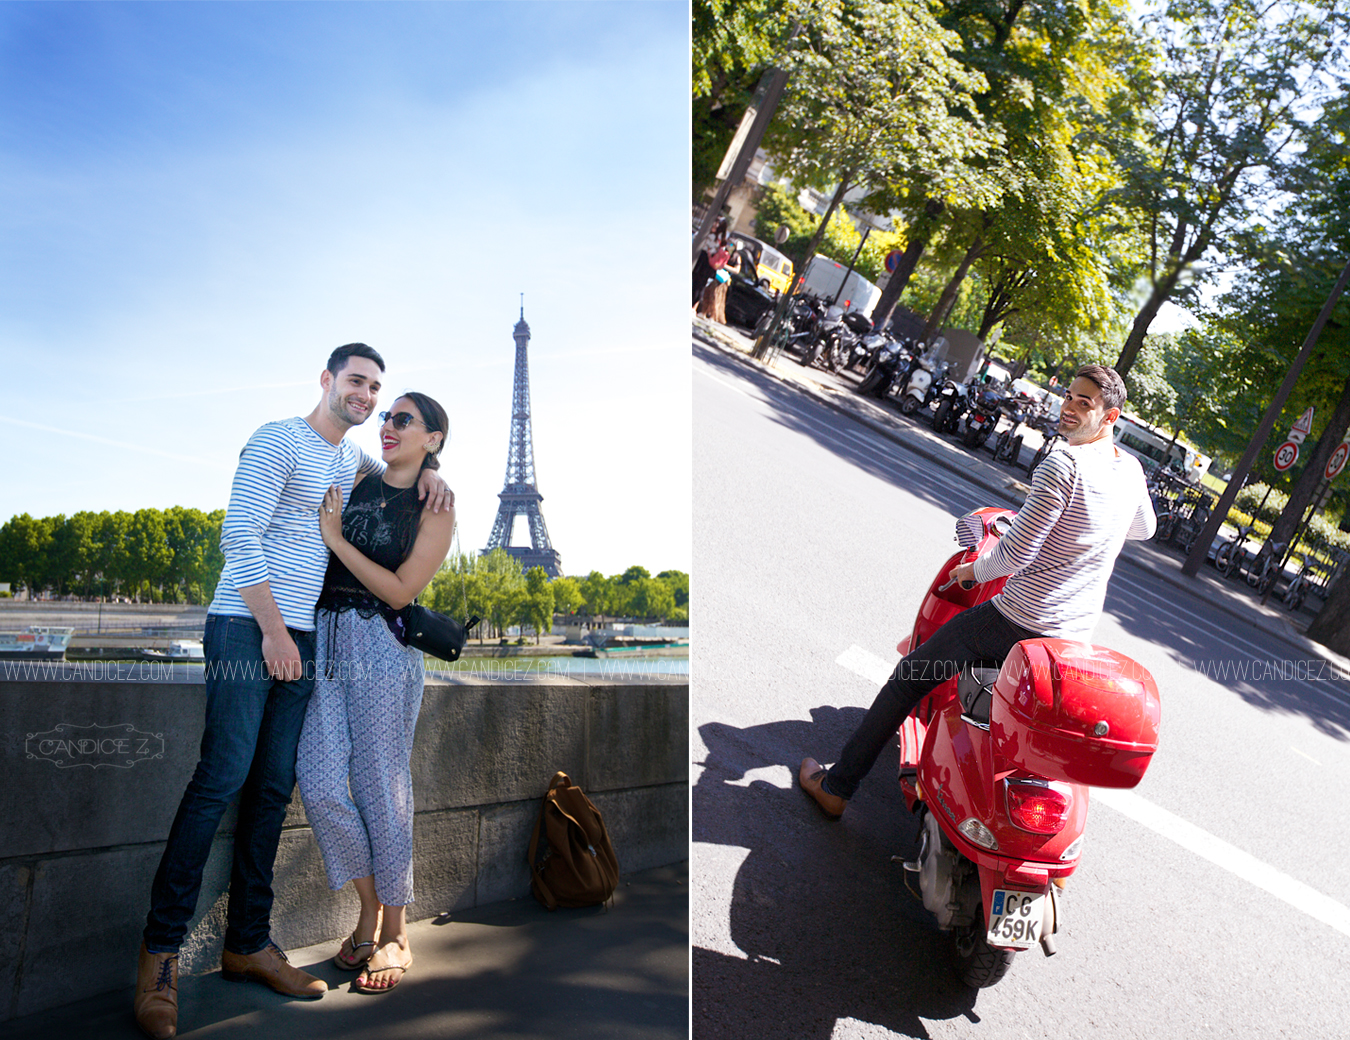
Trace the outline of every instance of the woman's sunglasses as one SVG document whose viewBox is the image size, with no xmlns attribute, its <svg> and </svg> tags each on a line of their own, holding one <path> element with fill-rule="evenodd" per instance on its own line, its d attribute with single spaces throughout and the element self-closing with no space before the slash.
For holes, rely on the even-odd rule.
<svg viewBox="0 0 1350 1040">
<path fill-rule="evenodd" d="M 394 413 L 387 411 L 379 413 L 381 425 L 391 421 L 395 430 L 400 431 L 405 429 L 414 422 L 418 421 L 414 415 L 405 411 Z"/>
</svg>

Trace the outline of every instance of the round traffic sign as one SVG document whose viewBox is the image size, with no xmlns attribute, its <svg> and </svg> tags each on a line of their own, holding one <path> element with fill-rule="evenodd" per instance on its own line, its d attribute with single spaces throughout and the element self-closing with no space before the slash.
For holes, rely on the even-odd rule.
<svg viewBox="0 0 1350 1040">
<path fill-rule="evenodd" d="M 1274 468 L 1281 473 L 1287 470 L 1295 463 L 1299 453 L 1299 445 L 1291 440 L 1286 440 L 1276 450 L 1274 454 Z"/>
<path fill-rule="evenodd" d="M 901 250 L 891 250 L 885 258 L 884 265 L 888 273 L 894 273 L 897 269 L 902 256 Z"/>
<path fill-rule="evenodd" d="M 1329 481 L 1333 479 L 1341 472 L 1350 456 L 1350 443 L 1342 442 L 1333 452 L 1327 463 L 1325 471 L 1325 478 Z"/>
</svg>

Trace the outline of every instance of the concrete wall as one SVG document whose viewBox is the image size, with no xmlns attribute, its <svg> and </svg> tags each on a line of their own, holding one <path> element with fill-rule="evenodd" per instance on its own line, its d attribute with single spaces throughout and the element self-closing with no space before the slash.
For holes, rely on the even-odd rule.
<svg viewBox="0 0 1350 1040">
<path fill-rule="evenodd" d="M 4 682 L 0 684 L 0 784 L 5 806 L 0 818 L 0 1021 L 132 984 L 149 890 L 178 802 L 197 762 L 205 699 L 204 685 L 166 682 Z M 415 893 L 409 916 L 416 919 L 529 894 L 526 852 L 543 791 L 560 768 L 585 790 L 607 821 L 623 874 L 688 858 L 688 685 L 663 681 L 623 684 L 557 679 L 544 682 L 427 682 L 413 753 Z M 359 905 L 353 890 L 329 891 L 320 854 L 295 793 L 276 860 L 272 936 L 285 950 L 348 934 Z M 202 894 L 180 958 L 184 974 L 215 970 L 222 948 L 234 815 L 232 808 L 222 823 L 205 872 Z"/>
</svg>

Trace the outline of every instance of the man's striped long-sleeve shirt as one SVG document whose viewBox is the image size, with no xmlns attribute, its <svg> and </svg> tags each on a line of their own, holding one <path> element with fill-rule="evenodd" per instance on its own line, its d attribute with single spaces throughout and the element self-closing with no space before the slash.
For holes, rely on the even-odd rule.
<svg viewBox="0 0 1350 1040">
<path fill-rule="evenodd" d="M 992 552 L 974 561 L 974 576 L 981 583 L 1009 575 L 1005 588 L 992 600 L 996 608 L 1014 623 L 1049 637 L 1090 640 L 1103 609 L 1106 588 L 1116 559 L 1126 539 L 1147 539 L 1155 532 L 1156 520 L 1139 461 L 1132 455 L 1118 451 L 1109 439 L 1088 444 L 1055 448 L 1037 467 L 1031 490 L 1015 521 Z"/>
<path fill-rule="evenodd" d="M 316 432 L 302 417 L 267 423 L 253 434 L 240 454 L 221 535 L 221 547 L 226 560 L 209 613 L 245 617 L 253 616 L 237 590 L 267 581 L 286 626 L 301 631 L 314 631 L 314 609 L 321 590 L 329 553 L 320 534 L 317 511 L 330 484 L 342 487 L 344 503 L 349 496 L 357 472 L 381 472 L 384 466 L 345 439 L 335 446 Z"/>
</svg>

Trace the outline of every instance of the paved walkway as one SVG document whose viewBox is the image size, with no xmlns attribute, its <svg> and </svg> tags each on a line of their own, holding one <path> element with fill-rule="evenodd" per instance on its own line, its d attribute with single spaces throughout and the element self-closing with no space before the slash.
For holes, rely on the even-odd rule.
<svg viewBox="0 0 1350 1040">
<path fill-rule="evenodd" d="M 665 1040 L 688 1036 L 688 863 L 622 876 L 611 908 L 546 911 L 530 896 L 412 924 L 409 935 L 416 962 L 395 993 L 367 995 L 352 990 L 352 975 L 331 965 L 336 942 L 288 952 L 291 962 L 327 981 L 330 991 L 319 1001 L 289 1000 L 255 983 L 228 983 L 216 972 L 180 980 L 180 1038 L 283 1038 L 287 1040 L 335 1040 L 348 1037 L 384 1040 L 509 1037 L 513 1040 Z M 131 1015 L 132 988 L 0 1024 L 6 1040 L 128 1040 L 142 1036 Z"/>
<path fill-rule="evenodd" d="M 895 407 L 855 392 L 857 377 L 802 366 L 792 355 L 780 355 L 767 364 L 749 357 L 752 340 L 737 330 L 696 317 L 692 326 L 695 339 L 734 357 L 797 389 L 835 411 L 848 415 L 882 436 L 934 462 L 960 472 L 970 480 L 994 493 L 1019 499 L 1029 490 L 1026 471 L 995 463 L 988 452 L 973 453 L 948 436 L 939 435 L 920 418 L 904 418 Z M 1180 573 L 1184 558 L 1178 550 L 1151 542 L 1127 542 L 1120 559 L 1149 572 L 1160 581 L 1200 595 L 1223 612 L 1260 626 L 1292 647 L 1335 664 L 1342 674 L 1350 675 L 1350 660 L 1307 638 L 1306 629 L 1321 601 L 1311 595 L 1303 611 L 1291 613 L 1275 595 L 1262 607 L 1256 594 L 1243 583 L 1222 577 L 1207 564 L 1193 580 Z"/>
</svg>

